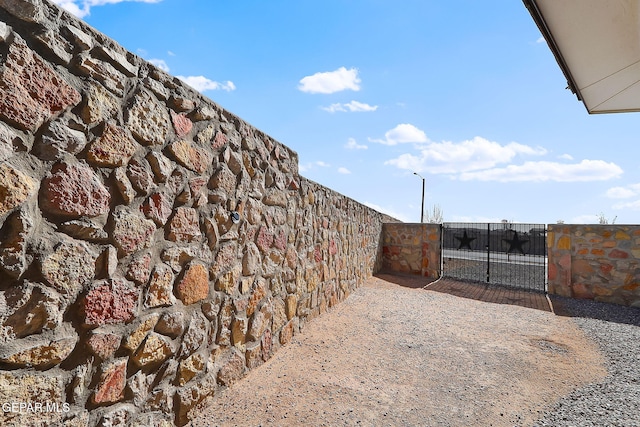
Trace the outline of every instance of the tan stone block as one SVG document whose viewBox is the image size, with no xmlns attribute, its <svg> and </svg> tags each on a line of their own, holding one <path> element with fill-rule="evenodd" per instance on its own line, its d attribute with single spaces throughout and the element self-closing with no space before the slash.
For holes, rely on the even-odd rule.
<svg viewBox="0 0 640 427">
<path fill-rule="evenodd" d="M 203 356 L 199 353 L 194 353 L 194 354 L 180 362 L 175 380 L 178 386 L 182 387 L 190 381 L 197 375 L 202 372 L 205 366 L 205 360 Z"/>
<path fill-rule="evenodd" d="M 57 336 L 52 339 L 46 338 L 42 336 L 34 336 L 26 338 L 19 342 L 14 342 L 13 346 L 8 346 L 4 349 L 0 351 L 0 361 L 11 367 L 33 367 L 44 369 L 52 367 L 59 364 L 70 355 L 78 341 L 78 337 L 76 333 L 68 328 L 64 330 L 57 331 Z"/>
<path fill-rule="evenodd" d="M 63 241 L 56 246 L 51 254 L 45 257 L 41 262 L 41 271 L 43 276 L 49 284 L 59 292 L 69 297 L 74 300 L 79 293 L 94 279 L 96 273 L 95 264 L 97 257 L 84 242 L 72 241 Z"/>
<path fill-rule="evenodd" d="M 54 411 L 47 414 L 46 423 L 43 423 L 42 414 L 36 413 L 6 411 L 0 410 L 0 424 L 4 427 L 41 426 L 50 425 L 63 425 L 62 417 L 66 414 L 63 411 L 66 399 L 65 384 L 65 376 L 52 375 L 47 373 L 30 371 L 1 371 L 0 376 L 0 400 L 3 404 L 15 402 L 48 402 L 59 405 L 60 411 Z"/>
<path fill-rule="evenodd" d="M 201 174 L 206 171 L 211 164 L 213 159 L 212 153 L 204 148 L 200 148 L 185 140 L 179 140 L 169 145 L 169 151 L 181 165 L 197 173 Z"/>
<path fill-rule="evenodd" d="M 113 117 L 120 106 L 119 101 L 112 95 L 102 85 L 93 83 L 94 84 L 90 84 L 88 89 L 84 98 L 85 102 L 82 112 L 82 119 L 88 124 L 96 123 Z"/>
<path fill-rule="evenodd" d="M 125 165 L 137 150 L 139 145 L 132 137 L 129 132 L 113 123 L 107 123 L 101 136 L 97 140 L 92 143 L 87 153 L 87 160 L 91 163 L 97 166 L 114 167 Z"/>
<path fill-rule="evenodd" d="M 286 316 L 288 320 L 292 320 L 291 319 L 296 316 L 298 299 L 297 295 L 288 295 L 285 302 L 286 308 L 285 307 L 286 312 Z"/>
<path fill-rule="evenodd" d="M 615 239 L 618 240 L 630 240 L 631 238 L 631 236 L 625 232 L 621 230 L 617 230 L 615 234 Z"/>
<path fill-rule="evenodd" d="M 557 245 L 557 249 L 560 250 L 571 250 L 571 238 L 568 236 L 564 235 L 559 238 Z"/>
<path fill-rule="evenodd" d="M 0 163 L 0 216 L 20 205 L 37 192 L 37 184 L 35 180 L 7 163 Z"/>
<path fill-rule="evenodd" d="M 205 266 L 201 264 L 190 264 L 185 274 L 176 287 L 176 292 L 179 299 L 186 305 L 190 305 L 207 298 L 209 293 L 209 275 Z"/>
<path fill-rule="evenodd" d="M 154 96 L 145 91 L 139 91 L 134 98 L 130 108 L 125 113 L 127 127 L 140 142 L 146 145 L 163 145 L 167 139 L 170 127 L 170 119 L 168 111 Z"/>
<path fill-rule="evenodd" d="M 243 265 L 237 264 L 227 272 L 219 277 L 216 281 L 215 285 L 215 289 L 219 291 L 223 291 L 230 295 L 234 294 L 238 287 L 239 282 L 243 269 Z"/>
<path fill-rule="evenodd" d="M 133 330 L 125 339 L 123 347 L 133 352 L 137 349 L 149 332 L 153 330 L 159 318 L 159 314 L 155 314 L 142 319 L 137 323 L 139 323 Z"/>
<path fill-rule="evenodd" d="M 158 264 L 154 269 L 150 278 L 145 300 L 145 307 L 152 308 L 166 306 L 174 305 L 176 300 L 173 294 L 173 288 L 174 276 L 170 267 L 165 264 Z"/>
<path fill-rule="evenodd" d="M 134 354 L 131 359 L 137 366 L 141 368 L 153 365 L 156 366 L 163 362 L 174 353 L 170 341 L 165 337 L 156 333 L 151 332 L 146 338 L 142 344 Z"/>
</svg>

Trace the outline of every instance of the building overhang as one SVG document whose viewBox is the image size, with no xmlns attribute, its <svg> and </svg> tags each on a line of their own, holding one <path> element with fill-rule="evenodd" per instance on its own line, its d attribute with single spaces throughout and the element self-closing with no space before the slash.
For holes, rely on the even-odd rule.
<svg viewBox="0 0 640 427">
<path fill-rule="evenodd" d="M 567 80 L 569 89 L 583 102 L 589 113 L 604 113 L 640 111 L 640 0 L 522 0 L 526 6 L 554 55 Z"/>
</svg>

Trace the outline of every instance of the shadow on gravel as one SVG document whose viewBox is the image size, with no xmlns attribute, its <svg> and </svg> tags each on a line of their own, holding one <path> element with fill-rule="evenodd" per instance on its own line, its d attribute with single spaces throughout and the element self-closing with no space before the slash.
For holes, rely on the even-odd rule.
<svg viewBox="0 0 640 427">
<path fill-rule="evenodd" d="M 614 304 L 592 301 L 594 300 L 576 299 L 552 295 L 548 295 L 551 301 L 556 315 L 567 317 L 578 317 L 594 319 L 623 324 L 626 324 L 640 327 L 640 308 L 630 307 Z"/>
<path fill-rule="evenodd" d="M 520 290 L 520 289 L 487 284 L 483 283 L 463 281 L 449 278 L 443 278 L 426 286 L 424 290 L 445 293 L 465 298 L 486 302 L 501 304 L 514 305 L 543 311 L 552 312 L 551 308 L 545 294 Z"/>
<path fill-rule="evenodd" d="M 514 305 L 550 312 L 552 311 L 545 294 L 525 291 L 519 289 L 485 284 L 476 282 L 470 282 L 445 278 L 434 281 L 430 279 L 416 275 L 382 272 L 374 275 L 381 279 L 404 287 L 413 288 L 422 288 L 428 291 L 433 291 L 452 295 L 463 298 L 492 303 Z"/>
<path fill-rule="evenodd" d="M 400 286 L 411 288 L 423 288 L 433 281 L 433 280 L 419 275 L 403 274 L 398 273 L 394 272 L 393 273 L 387 272 L 380 272 L 374 275 L 379 278 L 388 282 L 396 284 Z"/>
</svg>

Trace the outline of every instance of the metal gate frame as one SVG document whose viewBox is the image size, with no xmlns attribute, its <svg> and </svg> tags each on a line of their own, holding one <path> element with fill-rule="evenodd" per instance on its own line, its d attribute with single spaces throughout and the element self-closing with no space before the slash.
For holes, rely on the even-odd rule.
<svg viewBox="0 0 640 427">
<path fill-rule="evenodd" d="M 447 277 L 522 289 L 529 291 L 546 293 L 547 274 L 546 224 L 500 223 L 449 223 L 442 223 L 441 243 L 442 253 L 442 276 Z"/>
</svg>

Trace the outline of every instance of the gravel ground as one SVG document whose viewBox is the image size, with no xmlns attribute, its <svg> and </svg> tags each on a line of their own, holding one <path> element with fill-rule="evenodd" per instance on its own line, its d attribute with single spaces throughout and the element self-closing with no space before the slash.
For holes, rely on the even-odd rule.
<svg viewBox="0 0 640 427">
<path fill-rule="evenodd" d="M 555 299 L 554 305 L 563 315 L 521 307 L 477 301 L 432 291 L 397 286 L 402 280 L 385 280 L 377 276 L 355 292 L 345 301 L 311 322 L 270 360 L 198 408 L 191 426 L 445 426 L 600 426 L 640 426 L 640 362 L 640 310 L 582 301 Z"/>
<path fill-rule="evenodd" d="M 608 374 L 603 380 L 589 384 L 572 392 L 558 401 L 550 411 L 544 414 L 534 425 L 559 427 L 563 426 L 632 427 L 640 426 L 640 309 L 588 301 L 554 297 L 552 301 L 557 314 L 572 316 L 571 318 L 588 337 L 597 343 L 605 357 Z"/>
</svg>

